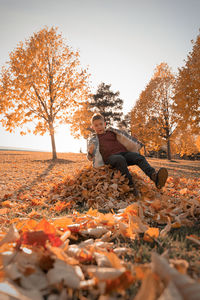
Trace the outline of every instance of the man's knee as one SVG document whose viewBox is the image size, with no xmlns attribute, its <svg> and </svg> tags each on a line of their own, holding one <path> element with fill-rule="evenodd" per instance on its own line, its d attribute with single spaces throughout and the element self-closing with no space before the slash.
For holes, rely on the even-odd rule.
<svg viewBox="0 0 200 300">
<path fill-rule="evenodd" d="M 126 165 L 126 160 L 123 156 L 117 155 L 118 156 L 110 157 L 110 159 L 108 161 L 111 165 L 116 166 L 122 166 Z"/>
<path fill-rule="evenodd" d="M 122 156 L 118 156 L 116 160 L 116 165 L 121 166 L 127 165 L 126 164 L 126 159 Z"/>
<path fill-rule="evenodd" d="M 136 152 L 129 152 L 125 157 L 128 164 L 129 165 L 139 164 L 145 160 L 145 157 L 142 155 Z"/>
<path fill-rule="evenodd" d="M 144 157 L 140 154 L 136 152 L 130 152 L 126 154 L 126 159 L 133 160 L 135 160 L 143 158 Z"/>
</svg>

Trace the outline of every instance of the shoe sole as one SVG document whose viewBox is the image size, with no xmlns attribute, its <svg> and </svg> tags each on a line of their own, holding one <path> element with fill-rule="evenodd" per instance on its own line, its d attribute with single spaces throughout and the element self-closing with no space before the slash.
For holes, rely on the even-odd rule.
<svg viewBox="0 0 200 300">
<path fill-rule="evenodd" d="M 166 168 L 161 168 L 158 172 L 157 176 L 157 180 L 156 185 L 158 189 L 161 189 L 165 184 L 168 177 L 168 172 Z"/>
</svg>

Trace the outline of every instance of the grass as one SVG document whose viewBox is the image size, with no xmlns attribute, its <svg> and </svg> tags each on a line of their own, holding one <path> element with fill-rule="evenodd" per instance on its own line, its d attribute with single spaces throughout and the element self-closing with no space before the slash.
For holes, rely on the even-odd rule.
<svg viewBox="0 0 200 300">
<path fill-rule="evenodd" d="M 27 197 L 33 198 L 44 197 L 52 187 L 53 183 L 62 181 L 64 177 L 77 175 L 77 172 L 82 168 L 91 165 L 86 159 L 85 154 L 63 153 L 58 154 L 59 158 L 56 163 L 51 161 L 51 153 L 38 152 L 8 151 L 0 151 L 0 202 L 3 198 L 5 202 L 5 195 L 11 195 L 16 197 L 27 192 Z M 132 240 L 125 238 L 117 238 L 112 241 L 118 246 L 130 248 L 130 252 L 123 256 L 124 261 L 131 262 L 135 264 L 145 264 L 151 262 L 151 254 L 154 251 L 160 254 L 167 252 L 170 259 L 181 259 L 186 260 L 189 264 L 188 273 L 192 278 L 196 279 L 200 278 L 199 246 L 186 238 L 187 236 L 192 235 L 200 236 L 200 225 L 197 219 L 192 226 L 183 226 L 179 228 L 172 228 L 165 238 L 159 237 L 151 243 L 147 242 L 143 240 L 143 234 L 140 234 L 138 239 Z M 198 179 L 200 174 L 200 161 L 174 161 L 170 162 L 166 160 L 154 159 L 150 158 L 148 160 L 152 166 L 157 169 L 162 166 L 166 166 L 169 171 L 169 175 L 175 178 Z M 136 281 L 126 292 L 126 299 L 132 298 L 136 295 L 141 283 L 140 281 Z M 59 216 L 64 216 L 71 211 L 67 209 L 60 213 L 54 214 L 54 217 Z M 163 226 L 158 224 L 153 220 L 149 222 L 149 226 L 162 228 Z M 50 218 L 52 217 L 50 210 L 44 206 L 43 208 L 47 217 Z M 30 204 L 24 212 L 28 214 L 32 212 L 33 206 Z M 85 212 L 85 208 L 80 204 L 76 209 L 81 213 Z M 6 229 L 8 223 L 2 223 L 2 230 Z M 103 209 L 99 212 L 106 213 L 107 211 Z M 5 216 L 0 214 L 2 221 Z M 13 213 L 13 218 L 16 216 Z"/>
</svg>

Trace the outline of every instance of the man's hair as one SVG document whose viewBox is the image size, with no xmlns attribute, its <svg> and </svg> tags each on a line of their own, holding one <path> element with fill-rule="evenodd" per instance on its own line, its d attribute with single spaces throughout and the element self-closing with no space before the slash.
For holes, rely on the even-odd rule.
<svg viewBox="0 0 200 300">
<path fill-rule="evenodd" d="M 104 121 L 104 119 L 103 115 L 99 114 L 101 113 L 96 113 L 92 116 L 91 121 L 92 124 L 95 120 L 100 120 Z"/>
</svg>

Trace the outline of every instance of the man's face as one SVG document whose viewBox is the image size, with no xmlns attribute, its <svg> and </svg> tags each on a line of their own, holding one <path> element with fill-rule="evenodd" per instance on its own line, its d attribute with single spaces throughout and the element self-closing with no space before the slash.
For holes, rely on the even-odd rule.
<svg viewBox="0 0 200 300">
<path fill-rule="evenodd" d="M 95 131 L 97 134 L 103 134 L 105 131 L 105 127 L 106 123 L 102 120 L 100 119 L 98 120 L 94 120 L 92 126 L 92 127 Z"/>
</svg>

